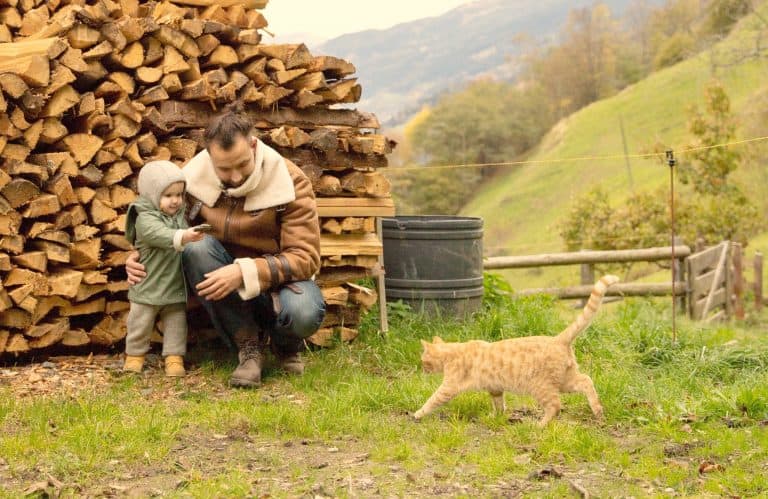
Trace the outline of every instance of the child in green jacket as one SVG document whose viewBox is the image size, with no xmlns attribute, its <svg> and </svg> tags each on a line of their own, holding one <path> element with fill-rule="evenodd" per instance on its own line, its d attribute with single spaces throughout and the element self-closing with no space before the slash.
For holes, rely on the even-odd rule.
<svg viewBox="0 0 768 499">
<path fill-rule="evenodd" d="M 126 238 L 138 250 L 147 275 L 143 281 L 131 287 L 128 293 L 130 308 L 127 320 L 126 355 L 124 371 L 142 372 L 144 357 L 150 347 L 150 337 L 158 315 L 163 323 L 163 354 L 166 375 L 176 377 L 185 375 L 183 357 L 186 352 L 187 329 L 186 316 L 186 287 L 182 269 L 181 252 L 185 244 L 203 239 L 204 234 L 188 228 L 184 215 L 185 210 L 184 199 L 186 180 L 180 168 L 170 161 L 152 161 L 141 167 L 138 179 L 139 198 L 129 206 L 126 219 Z"/>
</svg>

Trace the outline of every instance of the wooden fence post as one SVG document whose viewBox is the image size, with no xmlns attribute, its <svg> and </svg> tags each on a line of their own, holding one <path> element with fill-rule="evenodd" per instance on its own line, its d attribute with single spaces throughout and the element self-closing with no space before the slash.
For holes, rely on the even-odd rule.
<svg viewBox="0 0 768 499">
<path fill-rule="evenodd" d="M 580 268 L 581 280 L 581 284 L 586 285 L 594 285 L 595 279 L 594 264 L 581 264 Z M 586 306 L 588 299 L 582 299 L 580 305 L 582 307 Z M 583 248 L 581 251 L 585 251 Z"/>
<path fill-rule="evenodd" d="M 734 242 L 732 246 L 733 280 L 733 293 L 734 315 L 737 320 L 744 320 L 745 314 L 743 296 L 744 292 L 743 273 L 743 259 L 742 244 Z"/>
<path fill-rule="evenodd" d="M 694 248 L 694 252 L 698 253 L 702 251 L 707 247 L 703 238 L 700 237 L 696 239 Z"/>
<path fill-rule="evenodd" d="M 756 312 L 760 312 L 762 308 L 763 286 L 763 256 L 760 251 L 756 251 L 755 253 L 753 265 L 754 271 L 754 290 L 755 308 Z"/>
<path fill-rule="evenodd" d="M 673 290 L 679 281 L 684 286 L 686 281 L 685 272 L 685 259 L 676 255 L 675 261 L 673 262 L 674 266 L 675 281 L 673 284 Z M 677 313 L 685 313 L 686 308 L 686 293 L 678 296 L 673 296 L 676 301 L 676 305 Z M 681 246 L 684 244 L 682 240 L 679 236 L 675 236 L 674 241 L 674 246 Z"/>
</svg>

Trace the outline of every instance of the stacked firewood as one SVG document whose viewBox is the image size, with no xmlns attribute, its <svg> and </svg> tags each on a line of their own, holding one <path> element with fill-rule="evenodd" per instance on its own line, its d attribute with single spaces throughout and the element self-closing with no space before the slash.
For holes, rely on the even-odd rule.
<svg viewBox="0 0 768 499">
<path fill-rule="evenodd" d="M 114 345 L 125 337 L 125 319 L 129 305 L 123 263 L 132 249 L 123 236 L 126 207 L 135 199 L 138 170 L 149 160 L 168 159 L 182 166 L 201 149 L 204 127 L 215 112 L 234 100 L 243 103 L 261 139 L 300 166 L 311 179 L 317 193 L 322 229 L 322 269 L 318 277 L 328 304 L 328 316 L 313 342 L 325 345 L 335 333 L 347 339 L 356 336 L 361 314 L 377 301 L 376 291 L 353 282 L 380 273 L 381 244 L 376 234 L 376 216 L 393 214 L 388 182 L 376 169 L 384 166 L 393 143 L 374 131 L 380 126 L 373 115 L 330 105 L 357 102 L 361 92 L 352 64 L 332 56 L 313 56 L 303 44 L 280 45 L 261 43 L 266 21 L 259 11 L 267 0 L 174 0 L 158 2 L 131 0 L 0 0 L 0 83 L 0 353 L 21 353 L 50 346 Z"/>
</svg>

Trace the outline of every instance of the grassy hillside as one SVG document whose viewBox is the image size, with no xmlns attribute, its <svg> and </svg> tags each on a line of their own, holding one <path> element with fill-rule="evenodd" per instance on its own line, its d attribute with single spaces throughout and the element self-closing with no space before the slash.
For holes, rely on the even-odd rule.
<svg viewBox="0 0 768 499">
<path fill-rule="evenodd" d="M 726 61 L 736 52 L 742 53 L 754 46 L 757 30 L 766 28 L 757 18 L 750 17 L 743 20 L 728 38 L 710 50 L 657 73 L 610 98 L 594 103 L 557 124 L 544 139 L 530 159 L 535 161 L 598 156 L 621 155 L 623 148 L 619 121 L 623 119 L 630 155 L 644 152 L 657 142 L 681 150 L 690 139 L 686 128 L 687 108 L 692 104 L 701 104 L 703 87 L 715 76 L 723 83 L 731 99 L 734 112 L 738 114 L 746 112 L 765 84 L 768 68 L 764 61 L 753 59 L 712 71 L 712 59 Z M 485 252 L 489 255 L 514 255 L 561 251 L 565 248 L 555 226 L 566 214 L 574 198 L 599 184 L 611 192 L 610 204 L 616 205 L 631 191 L 624 159 L 605 160 L 566 161 L 499 168 L 495 175 L 462 210 L 462 214 L 483 217 L 485 221 Z M 516 288 L 545 285 L 576 283 L 579 273 L 575 266 L 540 270 L 503 272 Z M 668 184 L 668 168 L 657 160 L 630 159 L 635 190 L 649 190 Z M 749 187 L 748 192 L 766 201 L 762 168 L 745 168 L 740 177 Z M 761 7 L 762 15 L 768 14 L 768 5 Z"/>
</svg>

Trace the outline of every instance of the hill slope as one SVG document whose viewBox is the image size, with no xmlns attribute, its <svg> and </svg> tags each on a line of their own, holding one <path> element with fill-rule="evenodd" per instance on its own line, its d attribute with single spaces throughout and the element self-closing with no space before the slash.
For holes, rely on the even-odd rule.
<svg viewBox="0 0 768 499">
<path fill-rule="evenodd" d="M 627 169 L 621 156 L 623 150 L 619 119 L 623 119 L 630 154 L 638 153 L 658 142 L 682 149 L 688 140 L 686 108 L 693 103 L 701 103 L 703 87 L 712 79 L 710 61 L 726 54 L 753 47 L 757 30 L 766 28 L 752 16 L 743 20 L 728 38 L 709 51 L 652 75 L 611 98 L 594 103 L 567 118 L 553 128 L 530 159 L 534 161 L 613 155 L 619 159 L 583 161 L 562 161 L 521 166 L 501 167 L 492 181 L 487 183 L 463 210 L 461 214 L 484 217 L 486 254 L 530 254 L 563 250 L 563 245 L 555 226 L 567 213 L 573 199 L 599 183 L 612 192 L 611 203 L 616 204 L 630 192 Z M 768 68 L 761 60 L 753 59 L 737 63 L 717 72 L 731 99 L 734 113 L 745 111 L 766 80 Z M 564 267 L 545 271 L 508 271 L 503 274 L 513 279 L 513 286 L 571 284 L 578 278 L 578 267 Z M 657 160 L 633 160 L 631 164 L 635 188 L 644 190 L 668 183 L 668 169 Z M 747 180 L 753 195 L 766 199 L 766 183 Z M 768 12 L 768 7 L 762 7 L 763 16 Z"/>
<path fill-rule="evenodd" d="M 555 34 L 564 22 L 570 9 L 592 5 L 591 0 L 540 0 L 532 4 L 529 0 L 475 0 L 439 16 L 401 24 L 385 30 L 367 30 L 335 38 L 317 47 L 317 52 L 337 55 L 354 63 L 363 88 L 363 97 L 358 106 L 375 113 L 384 122 L 399 112 L 412 107 L 424 99 L 482 74 L 514 71 L 506 62 L 509 57 L 517 53 L 516 36 L 523 32 L 541 39 Z M 620 13 L 631 0 L 603 0 L 615 12 Z"/>
</svg>

